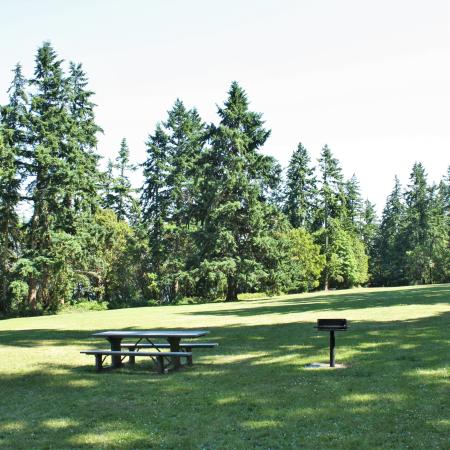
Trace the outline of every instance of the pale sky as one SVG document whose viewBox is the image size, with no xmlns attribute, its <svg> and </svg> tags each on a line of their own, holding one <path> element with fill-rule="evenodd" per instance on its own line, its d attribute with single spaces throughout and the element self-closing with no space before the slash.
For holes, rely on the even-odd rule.
<svg viewBox="0 0 450 450">
<path fill-rule="evenodd" d="M 293 151 L 301 140 L 315 160 L 326 143 L 341 163 L 347 178 L 356 172 L 364 197 L 376 202 L 379 212 L 392 188 L 395 173 L 406 185 L 413 162 L 420 161 L 426 166 L 430 181 L 439 181 L 450 162 L 450 0 L 299 0 L 295 1 L 135 0 L 13 0 L 0 0 L 0 103 L 5 103 L 14 65 L 21 62 L 28 77 L 32 74 L 36 49 L 49 39 L 61 58 L 83 63 L 95 95 L 97 122 L 106 132 L 99 137 L 98 151 L 106 158 L 116 156 L 122 138 L 127 137 L 133 162 L 140 163 L 145 160 L 145 141 L 179 96 L 188 107 L 195 106 L 205 121 L 217 121 L 216 106 L 225 100 L 230 83 L 236 79 L 247 92 L 252 110 L 261 112 L 272 135 L 263 149 L 286 166 Z M 135 184 L 141 183 L 140 176 L 136 175 Z"/>
</svg>

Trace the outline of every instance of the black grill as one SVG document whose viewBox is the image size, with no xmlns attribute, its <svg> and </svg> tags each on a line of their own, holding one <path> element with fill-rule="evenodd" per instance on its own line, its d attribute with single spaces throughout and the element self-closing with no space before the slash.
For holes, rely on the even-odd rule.
<svg viewBox="0 0 450 450">
<path fill-rule="evenodd" d="M 345 319 L 318 319 L 317 324 L 315 328 L 316 328 L 321 331 L 343 331 L 347 330 L 347 320 Z"/>
<path fill-rule="evenodd" d="M 335 367 L 335 336 L 334 331 L 347 331 L 347 319 L 318 319 L 315 328 L 319 331 L 330 331 L 330 367 Z"/>
</svg>

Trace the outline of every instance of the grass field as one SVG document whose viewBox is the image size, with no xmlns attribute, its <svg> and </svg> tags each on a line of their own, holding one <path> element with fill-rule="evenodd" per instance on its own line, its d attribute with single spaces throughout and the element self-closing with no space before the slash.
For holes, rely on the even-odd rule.
<svg viewBox="0 0 450 450">
<path fill-rule="evenodd" d="M 450 285 L 426 287 L 369 289 L 287 296 L 228 304 L 223 303 L 145 308 L 65 314 L 53 316 L 4 320 L 0 322 L 0 448 L 53 448 L 262 449 L 407 449 L 448 449 L 450 436 L 449 347 Z M 90 337 L 91 332 L 110 329 L 153 329 L 208 329 L 211 333 L 207 340 L 220 342 L 218 349 L 195 352 L 194 367 L 163 376 L 150 371 L 150 362 L 137 362 L 136 368 L 95 373 L 93 358 L 78 352 L 88 348 L 106 348 L 105 341 Z M 318 317 L 343 317 L 350 321 L 350 331 L 337 334 L 337 361 L 348 367 L 340 370 L 308 370 L 303 366 L 314 361 L 328 361 L 328 336 L 312 329 Z"/>
</svg>

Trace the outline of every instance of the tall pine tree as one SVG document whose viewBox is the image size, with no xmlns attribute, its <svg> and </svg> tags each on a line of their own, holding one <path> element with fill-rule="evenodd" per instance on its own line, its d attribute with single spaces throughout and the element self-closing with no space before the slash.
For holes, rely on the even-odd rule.
<svg viewBox="0 0 450 450">
<path fill-rule="evenodd" d="M 344 187 L 344 193 L 346 214 L 346 224 L 348 229 L 352 230 L 356 232 L 362 237 L 362 224 L 363 202 L 361 197 L 360 190 L 359 182 L 355 174 L 350 179 L 345 182 Z"/>
<path fill-rule="evenodd" d="M 406 208 L 404 233 L 403 240 L 405 244 L 406 258 L 406 273 L 409 283 L 416 284 L 432 283 L 433 279 L 433 268 L 439 259 L 439 255 L 443 256 L 442 248 L 446 243 L 445 235 L 447 231 L 444 226 L 442 210 L 443 203 L 436 187 L 428 187 L 425 169 L 421 163 L 414 163 L 410 177 L 410 183 L 405 193 Z"/>
<path fill-rule="evenodd" d="M 28 145 L 30 151 L 28 177 L 28 196 L 31 200 L 33 213 L 28 227 L 28 248 L 22 272 L 28 274 L 28 303 L 34 310 L 39 302 L 44 308 L 54 308 L 70 294 L 70 284 L 75 282 L 67 277 L 71 250 L 76 243 L 73 237 L 77 231 L 74 225 L 77 214 L 90 214 L 97 205 L 96 189 L 98 185 L 98 173 L 96 167 L 98 157 L 95 152 L 96 133 L 100 130 L 95 123 L 93 111 L 94 104 L 89 100 L 93 93 L 85 89 L 86 79 L 80 65 L 71 65 L 69 77 L 66 79 L 62 66 L 62 61 L 47 41 L 38 49 L 34 77 L 30 82 L 32 88 L 31 103 L 29 115 L 29 136 Z M 66 252 L 66 256 L 56 255 L 60 251 Z"/>
<path fill-rule="evenodd" d="M 27 106 L 26 81 L 23 76 L 20 64 L 17 64 L 14 70 L 14 77 L 9 92 L 9 103 L 0 109 L 0 312 L 6 312 L 10 305 L 10 297 L 9 293 L 13 267 L 18 255 L 17 250 L 20 244 L 19 239 L 19 220 L 17 212 L 17 208 L 21 198 L 21 187 L 24 170 L 24 162 L 26 138 Z"/>
<path fill-rule="evenodd" d="M 311 229 L 314 216 L 314 205 L 316 194 L 316 179 L 314 173 L 314 168 L 310 166 L 311 159 L 305 147 L 299 143 L 290 160 L 287 172 L 287 177 L 284 198 L 284 212 L 288 218 L 290 223 L 293 228 L 303 227 L 307 229 Z"/>
<path fill-rule="evenodd" d="M 131 223 L 135 204 L 135 199 L 132 194 L 136 191 L 132 187 L 129 176 L 129 174 L 135 171 L 136 167 L 130 163 L 129 156 L 129 150 L 127 142 L 124 137 L 121 142 L 119 152 L 114 163 L 110 160 L 108 163 L 108 169 L 106 174 L 104 206 L 112 210 L 116 213 L 118 220 L 127 220 Z"/>
<path fill-rule="evenodd" d="M 220 123 L 209 127 L 209 147 L 204 153 L 200 165 L 202 169 L 199 175 L 200 193 L 198 212 L 201 228 L 197 238 L 200 251 L 200 271 L 204 277 L 215 277 L 216 283 L 222 281 L 225 285 L 226 301 L 236 301 L 243 290 L 258 289 L 276 290 L 281 281 L 280 263 L 283 259 L 275 232 L 281 228 L 281 220 L 276 210 L 268 201 L 268 194 L 273 186 L 274 159 L 263 155 L 259 151 L 271 133 L 264 128 L 261 114 L 250 111 L 247 97 L 243 89 L 233 81 L 224 106 L 218 108 Z"/>
<path fill-rule="evenodd" d="M 379 260 L 379 271 L 376 283 L 388 286 L 406 284 L 405 269 L 405 249 L 404 236 L 405 206 L 403 202 L 402 188 L 399 179 L 395 177 L 394 187 L 390 195 L 388 196 L 386 204 L 383 210 L 377 241 L 377 253 Z"/>
<path fill-rule="evenodd" d="M 345 208 L 344 185 L 342 170 L 338 161 L 333 155 L 329 148 L 326 144 L 322 150 L 319 160 L 319 164 L 320 182 L 318 192 L 318 207 L 316 211 L 315 224 L 316 230 L 320 230 L 321 243 L 323 247 L 323 253 L 326 259 L 323 275 L 323 287 L 326 291 L 329 288 L 331 260 L 331 234 L 332 229 L 331 222 L 335 221 L 335 227 L 345 218 Z"/>
<path fill-rule="evenodd" d="M 181 293 L 185 286 L 180 286 L 180 279 L 185 277 L 186 266 L 193 252 L 191 234 L 195 230 L 196 222 L 194 211 L 198 187 L 195 182 L 199 159 L 201 155 L 204 142 L 204 124 L 195 109 L 187 110 L 182 101 L 177 99 L 173 107 L 168 113 L 167 120 L 157 126 L 154 134 L 148 140 L 147 160 L 144 164 L 144 173 L 145 181 L 141 197 L 143 216 L 149 231 L 151 254 L 151 270 L 156 279 L 160 299 L 164 301 L 172 301 Z"/>
</svg>

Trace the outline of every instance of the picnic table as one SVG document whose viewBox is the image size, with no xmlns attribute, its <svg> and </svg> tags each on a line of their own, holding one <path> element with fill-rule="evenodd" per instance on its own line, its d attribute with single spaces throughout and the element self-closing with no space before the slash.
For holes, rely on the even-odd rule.
<svg viewBox="0 0 450 450">
<path fill-rule="evenodd" d="M 119 352 L 116 354 L 112 354 L 111 357 L 112 367 L 118 368 L 122 366 L 122 361 L 120 353 L 122 344 L 122 340 L 126 338 L 135 340 L 135 346 L 138 346 L 141 341 L 145 340 L 152 346 L 158 349 L 158 345 L 151 340 L 161 338 L 166 339 L 170 346 L 170 352 L 180 352 L 180 343 L 181 339 L 190 339 L 204 336 L 210 332 L 202 330 L 144 330 L 142 331 L 106 331 L 93 334 L 95 336 L 105 337 L 109 341 L 112 351 Z M 180 356 L 172 356 L 172 362 L 174 370 L 178 370 L 181 366 Z"/>
</svg>

